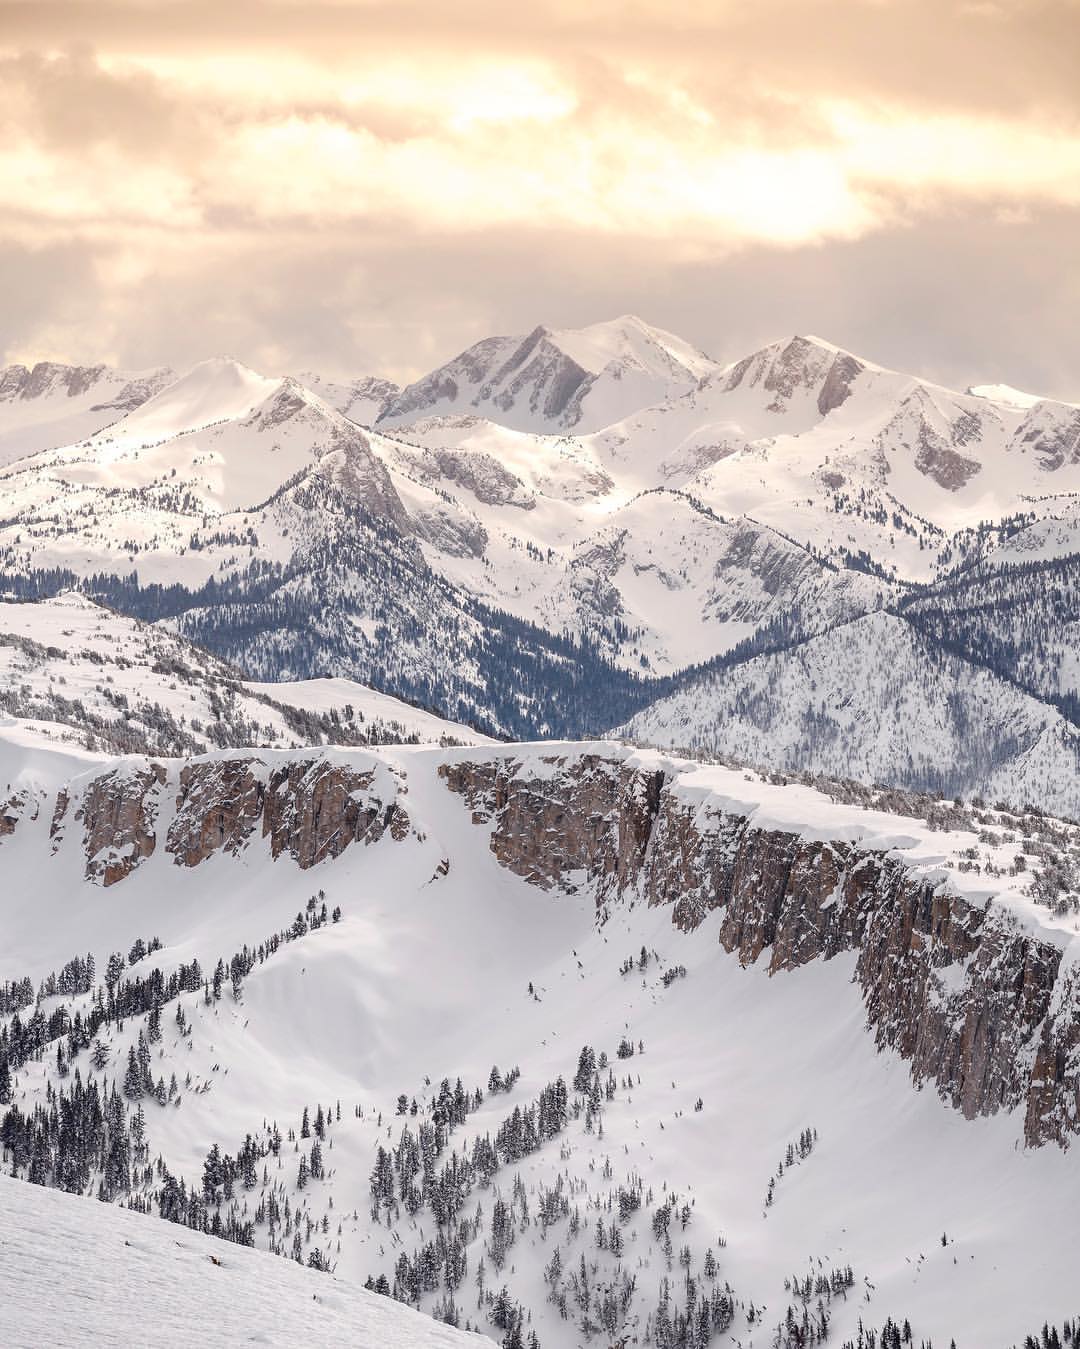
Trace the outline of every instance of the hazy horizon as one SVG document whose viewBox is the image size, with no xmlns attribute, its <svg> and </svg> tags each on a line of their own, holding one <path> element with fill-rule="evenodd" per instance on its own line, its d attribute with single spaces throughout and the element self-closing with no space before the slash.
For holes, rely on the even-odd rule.
<svg viewBox="0 0 1080 1349">
<path fill-rule="evenodd" d="M 0 111 L 5 127 L 0 215 L 1 360 L 184 366 L 222 352 L 262 370 L 413 379 L 484 336 L 590 324 L 629 311 L 728 361 L 787 333 L 815 333 L 871 360 L 955 387 L 1002 381 L 1048 396 L 1080 401 L 1075 355 L 1080 341 L 1080 97 L 1071 67 L 1080 39 L 1078 0 L 767 0 L 751 8 L 731 3 L 542 4 L 518 14 L 484 1 L 457 8 L 347 0 L 238 0 L 224 11 L 201 0 L 0 0 Z"/>
</svg>

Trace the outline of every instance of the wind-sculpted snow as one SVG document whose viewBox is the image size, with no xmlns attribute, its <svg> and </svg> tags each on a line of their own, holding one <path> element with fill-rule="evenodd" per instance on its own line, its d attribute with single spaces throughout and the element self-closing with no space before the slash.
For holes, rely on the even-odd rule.
<svg viewBox="0 0 1080 1349">
<path fill-rule="evenodd" d="M 43 1344 L 119 1349 L 146 1342 L 148 1334 L 163 1349 L 197 1343 L 211 1349 L 251 1342 L 340 1344 L 365 1349 L 464 1349 L 476 1340 L 349 1283 L 237 1247 L 225 1248 L 214 1238 L 170 1227 L 108 1205 L 80 1202 L 45 1189 L 0 1177 L 0 1264 L 5 1278 L 4 1342 L 8 1349 L 39 1349 Z M 105 1296 L 106 1290 L 130 1289 L 131 1297 Z"/>
</svg>

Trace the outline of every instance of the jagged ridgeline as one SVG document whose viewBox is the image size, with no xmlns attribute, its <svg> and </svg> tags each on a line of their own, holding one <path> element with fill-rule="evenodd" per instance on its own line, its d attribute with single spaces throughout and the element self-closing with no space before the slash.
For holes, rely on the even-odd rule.
<svg viewBox="0 0 1080 1349">
<path fill-rule="evenodd" d="M 581 737 L 621 728 L 638 740 L 779 767 L 1032 804 L 1075 816 L 1080 743 L 1076 712 L 1080 670 L 1073 659 L 1080 547 L 1078 409 L 995 386 L 958 393 L 883 368 L 818 338 L 786 337 L 727 366 L 630 315 L 575 331 L 538 327 L 528 334 L 485 339 L 402 391 L 378 379 L 273 378 L 219 358 L 182 372 L 113 373 L 102 368 L 13 368 L 0 379 L 1 582 L 9 594 L 40 598 L 68 585 L 201 644 L 252 680 L 347 677 L 499 738 Z M 168 727 L 176 752 L 193 745 Z"/>
</svg>

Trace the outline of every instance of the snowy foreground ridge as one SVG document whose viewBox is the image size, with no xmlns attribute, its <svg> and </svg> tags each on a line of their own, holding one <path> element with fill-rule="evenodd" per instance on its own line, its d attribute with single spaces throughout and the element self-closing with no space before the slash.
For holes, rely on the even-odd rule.
<svg viewBox="0 0 1080 1349">
<path fill-rule="evenodd" d="M 223 751 L 185 759 L 117 758 L 49 742 L 31 725 L 0 728 L 0 1045 L 9 1063 L 2 1143 L 2 1276 L 59 1232 L 120 1259 L 137 1288 L 180 1284 L 212 1310 L 226 1296 L 250 1336 L 284 1344 L 310 1302 L 305 1338 L 318 1343 L 439 1344 L 437 1327 L 363 1295 L 362 1284 L 508 1345 L 781 1346 L 857 1342 L 860 1325 L 948 1349 L 1004 1349 L 1076 1314 L 1078 1071 L 1076 828 L 1041 817 L 853 788 L 818 789 L 608 743 Z M 42 1301 L 17 1282 L 7 1342 L 41 1344 Z M 56 1280 L 57 1325 L 79 1325 L 74 1296 Z M 110 1343 L 78 1328 L 60 1344 Z M 99 1198 L 143 1213 L 109 1214 Z"/>
<path fill-rule="evenodd" d="M 69 1196 L 6 1179 L 0 1177 L 0 1268 L 5 1302 L 3 1341 L 7 1349 L 38 1349 L 46 1345 L 125 1349 L 151 1341 L 165 1348 L 196 1343 L 215 1349 L 219 1346 L 307 1344 L 348 1346 L 352 1349 L 463 1349 L 477 1341 L 350 1283 L 190 1231 L 180 1230 L 107 1205 L 77 1202 Z"/>
</svg>

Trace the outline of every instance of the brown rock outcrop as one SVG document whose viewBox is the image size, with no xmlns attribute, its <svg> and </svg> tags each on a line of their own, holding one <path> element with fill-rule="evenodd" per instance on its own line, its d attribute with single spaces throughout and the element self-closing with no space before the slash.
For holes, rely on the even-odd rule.
<svg viewBox="0 0 1080 1349">
<path fill-rule="evenodd" d="M 83 794 L 75 819 L 83 823 L 87 879 L 100 879 L 105 887 L 125 878 L 143 860 L 153 854 L 156 846 L 154 827 L 158 806 L 158 790 L 165 781 L 165 770 L 158 764 L 150 764 L 145 769 L 115 770 L 91 781 Z"/>
<path fill-rule="evenodd" d="M 257 773 L 254 759 L 223 761 L 202 761 L 186 765 L 180 773 L 175 817 L 168 831 L 166 849 L 178 864 L 191 867 L 218 851 L 234 854 L 242 848 L 261 823 L 266 789 Z"/>
<path fill-rule="evenodd" d="M 472 808 L 473 823 L 497 822 L 490 845 L 501 864 L 543 889 L 558 885 L 575 891 L 584 883 L 594 883 L 599 903 L 613 890 L 620 893 L 640 872 L 664 778 L 663 773 L 641 774 L 594 753 L 566 756 L 545 756 L 539 761 L 546 772 L 529 778 L 520 776 L 521 761 L 498 758 L 478 763 L 441 765 L 438 771 L 451 791 L 464 795 Z"/>
<path fill-rule="evenodd" d="M 323 760 L 292 761 L 271 775 L 266 791 L 262 832 L 270 837 L 271 853 L 275 858 L 287 850 L 303 869 L 330 857 L 337 857 L 353 841 L 376 842 L 386 830 L 398 841 L 407 835 L 410 821 L 396 798 L 384 803 L 373 791 L 374 771 L 360 773 Z"/>
<path fill-rule="evenodd" d="M 337 856 L 352 842 L 374 843 L 387 832 L 396 841 L 410 834 L 410 818 L 398 798 L 404 787 L 387 767 L 360 771 L 329 759 L 289 759 L 284 766 L 269 771 L 260 759 L 250 758 L 198 760 L 181 767 L 176 781 L 175 812 L 165 839 L 165 850 L 178 865 L 194 867 L 216 852 L 237 853 L 256 837 L 268 838 L 272 857 L 288 852 L 303 869 Z M 110 885 L 123 878 L 156 850 L 156 815 L 168 774 L 162 764 L 152 763 L 143 769 L 115 770 L 92 780 L 79 794 L 75 818 L 85 824 L 86 876 Z M 51 830 L 55 850 L 61 844 L 71 802 L 67 790 L 58 795 Z"/>
</svg>

